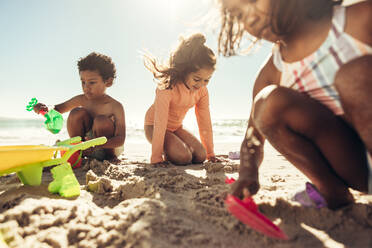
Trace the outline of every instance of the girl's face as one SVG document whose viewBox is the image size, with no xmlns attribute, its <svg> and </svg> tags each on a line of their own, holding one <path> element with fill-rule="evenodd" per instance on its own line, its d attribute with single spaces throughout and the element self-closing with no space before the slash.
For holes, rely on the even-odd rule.
<svg viewBox="0 0 372 248">
<path fill-rule="evenodd" d="M 214 68 L 202 68 L 194 72 L 189 73 L 186 77 L 185 82 L 184 82 L 187 88 L 191 91 L 195 91 L 199 89 L 201 87 L 206 86 L 209 82 L 211 77 L 214 72 Z"/>
<path fill-rule="evenodd" d="M 80 76 L 82 84 L 83 91 L 85 96 L 89 99 L 93 99 L 98 98 L 105 94 L 105 91 L 107 86 L 99 72 L 97 71 L 83 70 L 85 71 L 80 71 Z"/>
<path fill-rule="evenodd" d="M 271 0 L 221 0 L 223 7 L 233 16 L 239 16 L 239 18 L 244 25 L 244 30 L 248 32 L 251 35 L 259 39 L 263 39 L 274 42 L 277 41 L 277 38 L 272 32 L 270 24 L 270 18 L 271 8 L 270 6 Z"/>
</svg>

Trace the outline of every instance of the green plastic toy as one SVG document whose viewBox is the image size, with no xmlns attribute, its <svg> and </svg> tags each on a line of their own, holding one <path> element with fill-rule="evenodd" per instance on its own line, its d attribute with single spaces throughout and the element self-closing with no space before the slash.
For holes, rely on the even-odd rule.
<svg viewBox="0 0 372 248">
<path fill-rule="evenodd" d="M 44 123 L 45 126 L 47 130 L 48 130 L 54 134 L 58 133 L 62 128 L 63 126 L 63 118 L 61 114 L 57 111 L 53 109 L 52 109 L 47 112 L 41 110 L 39 113 L 43 115 L 46 119 Z M 32 98 L 28 105 L 26 106 L 26 110 L 29 111 L 33 111 L 34 107 L 38 102 L 36 98 Z"/>
<path fill-rule="evenodd" d="M 62 164 L 51 169 L 51 170 L 54 180 L 49 184 L 48 188 L 49 192 L 54 193 L 59 193 L 61 196 L 66 197 L 72 197 L 80 195 L 80 185 L 75 176 L 69 163 L 64 163 Z"/>
<path fill-rule="evenodd" d="M 8 248 L 8 247 L 5 241 L 1 232 L 0 230 L 0 248 Z"/>
<path fill-rule="evenodd" d="M 100 137 L 88 141 L 82 142 L 80 136 L 56 143 L 56 145 L 51 147 L 47 146 L 0 146 L 0 176 L 12 173 L 17 173 L 17 175 L 23 184 L 35 186 L 41 184 L 42 178 L 42 171 L 44 167 L 58 165 L 51 170 L 54 180 L 49 185 L 48 190 L 53 193 L 58 193 L 62 196 L 67 197 L 79 196 L 80 192 L 80 186 L 71 168 L 71 165 L 67 162 L 72 154 L 79 150 L 84 150 L 90 147 L 103 144 L 107 142 L 106 137 Z M 56 158 L 56 153 L 61 150 L 65 151 L 64 155 L 59 158 Z M 79 144 L 71 145 L 74 143 L 78 143 Z"/>
</svg>

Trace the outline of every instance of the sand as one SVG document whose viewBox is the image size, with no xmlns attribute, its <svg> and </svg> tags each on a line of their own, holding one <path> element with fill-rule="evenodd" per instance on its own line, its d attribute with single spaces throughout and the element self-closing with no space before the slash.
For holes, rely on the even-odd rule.
<svg viewBox="0 0 372 248">
<path fill-rule="evenodd" d="M 125 155 L 120 157 L 120 163 L 90 161 L 75 172 L 82 188 L 80 197 L 68 199 L 47 192 L 48 183 L 52 180 L 48 169 L 43 174 L 43 182 L 41 186 L 22 186 L 15 175 L 0 178 L 0 229 L 10 247 L 185 247 L 331 247 L 372 247 L 372 197 L 353 191 L 356 204 L 337 211 L 301 207 L 298 203 L 290 200 L 294 193 L 303 188 L 307 179 L 270 146 L 265 144 L 265 158 L 260 170 L 261 189 L 254 198 L 261 212 L 276 223 L 290 238 L 286 241 L 278 240 L 267 237 L 241 223 L 227 212 L 224 205 L 224 197 L 229 188 L 224 182 L 226 176 L 237 177 L 238 161 L 227 160 L 221 163 L 209 163 L 178 167 L 171 165 L 155 167 L 147 163 L 151 146 L 145 144 L 126 144 Z M 229 151 L 239 150 L 239 143 L 216 144 L 216 153 L 226 157 Z"/>
</svg>

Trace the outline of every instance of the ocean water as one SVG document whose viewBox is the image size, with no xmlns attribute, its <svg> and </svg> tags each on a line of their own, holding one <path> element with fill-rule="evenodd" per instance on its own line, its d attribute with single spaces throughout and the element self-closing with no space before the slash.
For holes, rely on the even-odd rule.
<svg viewBox="0 0 372 248">
<path fill-rule="evenodd" d="M 65 124 L 64 127 L 58 134 L 53 134 L 46 129 L 42 119 L 16 119 L 0 117 L 0 145 L 39 145 L 37 144 L 53 145 L 57 139 L 63 140 L 69 138 Z M 247 119 L 218 119 L 216 120 L 212 120 L 213 127 L 214 141 L 216 143 L 237 142 L 241 142 L 245 133 L 247 125 Z M 136 121 L 126 120 L 126 143 L 147 143 L 144 133 L 142 120 Z M 199 138 L 198 128 L 195 121 L 186 120 L 184 123 L 184 127 Z"/>
</svg>

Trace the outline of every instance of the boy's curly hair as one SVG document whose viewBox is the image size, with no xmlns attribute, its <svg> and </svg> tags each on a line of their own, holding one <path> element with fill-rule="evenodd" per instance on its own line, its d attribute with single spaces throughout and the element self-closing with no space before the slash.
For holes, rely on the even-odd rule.
<svg viewBox="0 0 372 248">
<path fill-rule="evenodd" d="M 181 37 L 178 47 L 171 53 L 168 62 L 160 65 L 157 60 L 152 56 L 148 54 L 144 54 L 144 63 L 146 68 L 153 73 L 155 80 L 160 88 L 171 89 L 176 83 L 183 82 L 188 74 L 196 71 L 202 68 L 215 68 L 216 60 L 214 52 L 204 44 L 206 40 L 204 35 L 200 33 L 196 33 L 187 38 Z"/>
<path fill-rule="evenodd" d="M 281 36 L 289 34 L 296 26 L 300 18 L 318 19 L 332 12 L 333 6 L 336 5 L 342 4 L 343 0 L 270 0 L 271 10 L 270 17 L 271 15 L 271 21 L 270 25 L 274 34 Z M 236 54 L 236 50 L 238 49 L 243 36 L 245 32 L 244 27 L 244 23 L 242 19 L 242 13 L 235 15 L 231 13 L 231 11 L 224 6 L 222 0 L 218 0 L 220 4 L 221 17 L 222 21 L 218 42 L 218 52 L 228 57 Z M 252 39 L 253 44 L 258 40 Z"/>
<path fill-rule="evenodd" d="M 95 52 L 93 52 L 91 53 L 85 57 L 80 59 L 77 64 L 78 66 L 79 72 L 87 70 L 94 71 L 98 71 L 104 81 L 110 78 L 116 78 L 116 70 L 115 65 L 112 61 L 111 57 Z"/>
</svg>

